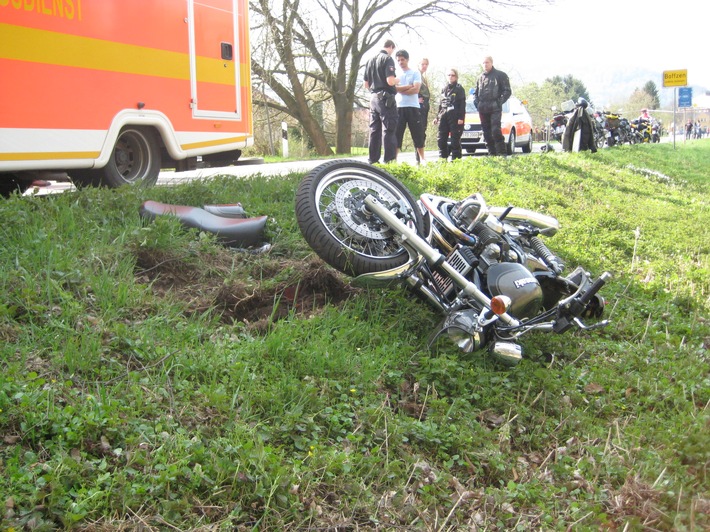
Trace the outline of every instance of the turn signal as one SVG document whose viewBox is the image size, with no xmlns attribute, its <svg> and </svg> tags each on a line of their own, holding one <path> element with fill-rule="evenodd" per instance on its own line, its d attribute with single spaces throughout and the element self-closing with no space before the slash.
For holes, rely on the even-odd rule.
<svg viewBox="0 0 710 532">
<path fill-rule="evenodd" d="M 503 295 L 494 296 L 491 300 L 491 309 L 495 315 L 501 315 L 505 313 L 511 304 L 511 299 L 507 296 Z"/>
</svg>

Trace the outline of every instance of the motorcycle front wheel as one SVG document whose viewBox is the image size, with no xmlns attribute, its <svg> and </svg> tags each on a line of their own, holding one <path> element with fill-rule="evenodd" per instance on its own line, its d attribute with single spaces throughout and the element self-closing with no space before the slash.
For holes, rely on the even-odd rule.
<svg viewBox="0 0 710 532">
<path fill-rule="evenodd" d="M 300 183 L 296 196 L 296 217 L 302 234 L 309 245 L 323 260 L 338 270 L 351 276 L 384 271 L 404 265 L 410 256 L 394 233 L 381 219 L 370 212 L 363 200 L 370 194 L 390 208 L 405 223 L 416 230 L 420 236 L 425 236 L 425 221 L 417 202 L 403 184 L 387 172 L 370 164 L 349 160 L 336 160 L 320 165 L 309 173 Z"/>
</svg>

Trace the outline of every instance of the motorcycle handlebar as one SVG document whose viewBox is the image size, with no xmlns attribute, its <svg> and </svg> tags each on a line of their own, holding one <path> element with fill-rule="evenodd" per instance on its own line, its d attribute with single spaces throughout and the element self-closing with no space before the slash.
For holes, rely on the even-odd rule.
<svg viewBox="0 0 710 532">
<path fill-rule="evenodd" d="M 585 291 L 579 299 L 579 301 L 582 305 L 586 305 L 603 286 L 606 282 L 611 276 L 610 272 L 603 272 L 600 276 L 591 286 L 588 290 Z"/>
<path fill-rule="evenodd" d="M 578 318 L 584 311 L 586 306 L 612 275 L 605 271 L 599 278 L 592 283 L 592 285 L 579 296 L 572 296 L 559 304 L 558 311 L 558 315 L 553 325 L 553 331 L 557 333 L 562 333 L 575 326 L 583 329 L 581 322 Z"/>
</svg>

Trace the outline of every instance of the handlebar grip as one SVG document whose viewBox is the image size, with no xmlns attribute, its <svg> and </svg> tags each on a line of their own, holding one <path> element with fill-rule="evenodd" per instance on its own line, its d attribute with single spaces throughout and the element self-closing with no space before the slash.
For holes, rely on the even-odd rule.
<svg viewBox="0 0 710 532">
<path fill-rule="evenodd" d="M 579 299 L 579 302 L 585 306 L 599 290 L 603 287 L 606 282 L 612 275 L 608 272 L 603 272 L 600 276 L 592 285 L 589 289 L 585 291 Z"/>
<path fill-rule="evenodd" d="M 510 205 L 509 206 L 505 208 L 505 210 L 498 216 L 498 220 L 501 222 L 506 218 L 511 211 L 512 211 L 513 207 L 514 206 Z"/>
</svg>

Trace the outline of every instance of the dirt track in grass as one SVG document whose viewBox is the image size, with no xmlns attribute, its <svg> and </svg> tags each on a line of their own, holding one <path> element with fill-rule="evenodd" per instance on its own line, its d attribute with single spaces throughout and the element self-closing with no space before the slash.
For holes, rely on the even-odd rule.
<svg viewBox="0 0 710 532">
<path fill-rule="evenodd" d="M 343 278 L 317 258 L 305 261 L 265 256 L 256 256 L 224 249 L 207 257 L 181 256 L 167 252 L 157 253 L 153 250 L 138 250 L 136 254 L 136 277 L 139 283 L 149 284 L 154 294 L 159 297 L 173 297 L 185 305 L 186 313 L 203 313 L 211 309 L 220 314 L 222 320 L 227 323 L 243 322 L 252 332 L 265 332 L 270 324 L 293 313 L 306 316 L 316 313 L 327 304 L 339 304 L 358 291 Z"/>
</svg>

